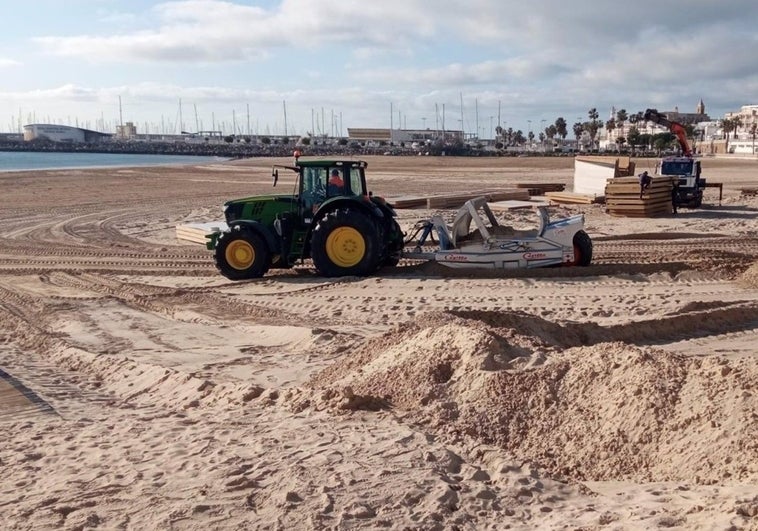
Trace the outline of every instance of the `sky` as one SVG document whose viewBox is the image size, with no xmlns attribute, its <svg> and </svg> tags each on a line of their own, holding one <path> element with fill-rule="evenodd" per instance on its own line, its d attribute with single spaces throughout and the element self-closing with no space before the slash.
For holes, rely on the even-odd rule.
<svg viewBox="0 0 758 531">
<path fill-rule="evenodd" d="M 758 104 L 758 1 L 644 0 L 617 2 L 594 0 L 432 0 L 264 0 L 252 1 L 190 0 L 168 1 L 130 0 L 37 0 L 4 6 L 0 36 L 0 132 L 15 132 L 28 123 L 57 123 L 114 133 L 116 124 L 132 121 L 140 133 L 169 133 L 220 130 L 225 134 L 295 135 L 320 134 L 346 136 L 348 127 L 456 129 L 490 139 L 496 127 L 539 133 L 561 116 L 569 124 L 587 120 L 589 108 L 596 108 L 602 120 L 610 118 L 612 109 L 624 109 L 630 114 L 650 108 L 693 113 L 701 98 L 711 119 L 720 119 L 744 105 Z"/>
</svg>

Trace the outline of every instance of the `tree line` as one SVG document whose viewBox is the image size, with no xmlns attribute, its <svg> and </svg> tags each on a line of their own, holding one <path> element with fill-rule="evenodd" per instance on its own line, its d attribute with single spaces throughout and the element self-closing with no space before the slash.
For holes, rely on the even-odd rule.
<svg viewBox="0 0 758 531">
<path fill-rule="evenodd" d="M 588 119 L 584 121 L 577 121 L 572 125 L 571 129 L 578 143 L 586 133 L 591 148 L 597 147 L 598 132 L 604 127 L 609 134 L 616 130 L 623 131 L 626 124 L 632 124 L 624 136 L 619 136 L 614 140 L 620 150 L 627 146 L 631 148 L 652 149 L 661 151 L 677 145 L 677 136 L 668 131 L 654 134 L 642 133 L 636 124 L 645 121 L 643 112 L 629 114 L 625 109 L 618 110 L 615 115 L 604 122 L 599 118 L 599 114 L 596 108 L 590 108 L 588 112 Z M 498 142 L 502 147 L 519 146 L 534 142 L 535 134 L 531 131 L 525 136 L 522 130 L 506 129 L 498 126 L 496 130 Z M 547 139 L 552 143 L 558 138 L 564 142 L 569 133 L 568 122 L 562 117 L 558 117 L 553 124 L 549 125 L 537 134 L 536 138 L 543 144 Z M 740 116 L 719 120 L 719 125 L 724 133 L 727 145 L 731 134 L 735 132 L 744 125 Z M 693 124 L 683 124 L 688 138 L 695 139 L 697 134 Z M 749 131 L 754 141 L 757 133 L 756 124 L 752 124 Z"/>
</svg>

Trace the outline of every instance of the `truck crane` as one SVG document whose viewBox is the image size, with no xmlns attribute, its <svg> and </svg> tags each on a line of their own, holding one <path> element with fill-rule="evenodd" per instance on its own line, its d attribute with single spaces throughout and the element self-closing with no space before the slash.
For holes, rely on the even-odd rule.
<svg viewBox="0 0 758 531">
<path fill-rule="evenodd" d="M 682 206 L 692 208 L 700 207 L 702 203 L 703 191 L 706 186 L 706 181 L 701 176 L 701 165 L 699 160 L 695 160 L 693 153 L 687 140 L 685 127 L 681 124 L 668 118 L 665 114 L 659 112 L 655 109 L 647 109 L 642 117 L 645 121 L 649 121 L 668 128 L 678 139 L 682 154 L 678 156 L 663 157 L 656 167 L 656 175 L 674 177 L 678 178 L 678 186 L 673 196 L 672 200 L 676 206 Z"/>
</svg>

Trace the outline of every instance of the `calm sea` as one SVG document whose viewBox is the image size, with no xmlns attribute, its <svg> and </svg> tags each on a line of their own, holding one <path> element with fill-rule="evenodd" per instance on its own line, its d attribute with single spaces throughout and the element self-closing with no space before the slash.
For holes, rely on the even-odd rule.
<svg viewBox="0 0 758 531">
<path fill-rule="evenodd" d="M 108 154 L 102 153 L 12 152 L 0 152 L 0 172 L 38 170 L 105 167 L 123 167 L 138 166 L 202 164 L 213 162 L 219 162 L 227 159 L 218 157 L 175 155 Z"/>
</svg>

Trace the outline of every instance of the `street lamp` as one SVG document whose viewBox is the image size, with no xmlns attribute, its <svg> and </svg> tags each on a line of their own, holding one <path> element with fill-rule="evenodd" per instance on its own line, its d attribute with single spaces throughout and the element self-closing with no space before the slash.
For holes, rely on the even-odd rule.
<svg viewBox="0 0 758 531">
<path fill-rule="evenodd" d="M 544 134 L 545 135 L 541 137 L 542 150 L 545 151 L 545 144 L 544 140 L 547 135 L 545 130 L 544 123 L 546 122 L 545 118 L 540 120 L 541 126 L 540 135 Z"/>
</svg>

